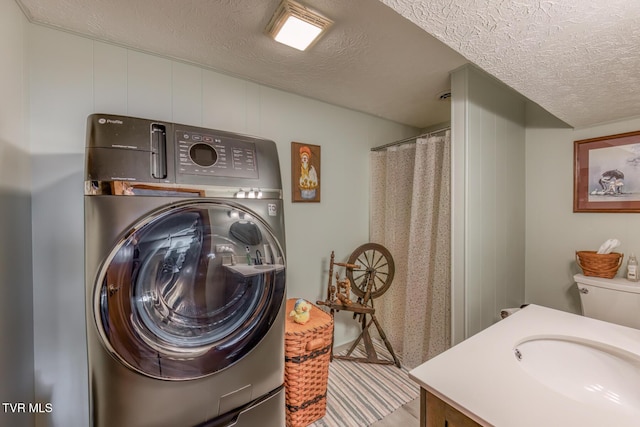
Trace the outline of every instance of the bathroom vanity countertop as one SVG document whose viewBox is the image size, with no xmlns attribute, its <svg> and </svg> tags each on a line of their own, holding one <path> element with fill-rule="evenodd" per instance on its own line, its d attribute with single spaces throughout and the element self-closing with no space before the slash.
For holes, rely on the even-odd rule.
<svg viewBox="0 0 640 427">
<path fill-rule="evenodd" d="M 600 427 L 609 425 L 635 427 L 639 425 L 640 407 L 636 410 L 618 409 L 615 404 L 602 405 L 578 401 L 547 386 L 523 369 L 515 354 L 516 347 L 533 338 L 554 337 L 567 337 L 576 341 L 595 342 L 633 353 L 630 358 L 640 360 L 640 330 L 621 326 L 585 317 L 535 305 L 531 305 L 502 320 L 410 371 L 409 376 L 423 388 L 475 421 L 483 425 L 501 427 L 522 427 L 561 426 Z M 607 393 L 615 399 L 615 394 L 597 384 L 580 384 L 577 388 L 595 386 L 594 393 Z M 574 360 L 568 356 L 563 363 L 570 367 Z M 639 369 L 640 364 L 636 364 L 634 369 Z"/>
</svg>

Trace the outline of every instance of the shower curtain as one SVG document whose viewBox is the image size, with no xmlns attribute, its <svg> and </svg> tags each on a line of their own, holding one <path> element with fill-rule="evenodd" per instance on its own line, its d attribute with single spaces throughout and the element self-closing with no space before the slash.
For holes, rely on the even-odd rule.
<svg viewBox="0 0 640 427">
<path fill-rule="evenodd" d="M 407 144 L 371 153 L 371 189 L 370 234 L 371 241 L 382 244 L 391 252 L 395 262 L 395 276 L 388 291 L 374 301 L 378 318 L 395 351 L 400 357 L 404 367 L 413 368 L 450 347 L 450 305 L 450 130 L 443 136 L 432 136 L 426 139 L 418 139 L 415 144 Z"/>
</svg>

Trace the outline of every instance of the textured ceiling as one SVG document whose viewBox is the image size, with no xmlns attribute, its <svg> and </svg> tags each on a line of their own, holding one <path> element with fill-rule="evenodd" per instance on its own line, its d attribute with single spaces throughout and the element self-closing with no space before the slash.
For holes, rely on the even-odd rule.
<svg viewBox="0 0 640 427">
<path fill-rule="evenodd" d="M 449 88 L 449 72 L 467 62 L 472 62 L 572 126 L 580 127 L 640 115 L 640 0 L 411 0 L 300 0 L 335 21 L 328 33 L 306 53 L 276 43 L 262 33 L 280 0 L 16 0 L 31 21 L 63 29 L 90 37 L 192 63 L 277 88 L 418 127 L 424 127 L 450 120 L 450 102 L 437 100 L 437 95 Z"/>
<path fill-rule="evenodd" d="M 460 53 L 475 64 L 574 127 L 581 127 L 640 115 L 640 0 L 459 0 L 381 0 L 420 27 Z"/>
<path fill-rule="evenodd" d="M 450 102 L 438 100 L 437 95 L 449 89 L 449 72 L 467 62 L 463 57 L 419 28 L 377 0 L 301 0 L 305 4 L 335 21 L 326 35 L 307 52 L 301 52 L 275 42 L 263 33 L 280 0 L 18 0 L 30 21 L 60 28 L 97 39 L 201 65 L 228 74 L 420 128 L 450 120 Z"/>
</svg>

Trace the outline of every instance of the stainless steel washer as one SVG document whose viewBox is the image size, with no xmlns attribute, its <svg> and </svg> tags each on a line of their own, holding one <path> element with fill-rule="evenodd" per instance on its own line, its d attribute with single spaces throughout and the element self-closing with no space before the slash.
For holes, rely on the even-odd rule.
<svg viewBox="0 0 640 427">
<path fill-rule="evenodd" d="M 285 249 L 281 177 L 275 142 L 222 131 L 121 116 L 95 114 L 88 117 L 87 133 L 85 195 L 85 258 L 87 334 L 90 387 L 90 414 L 93 427 L 144 427 L 283 426 L 285 422 L 283 381 L 284 369 Z"/>
</svg>

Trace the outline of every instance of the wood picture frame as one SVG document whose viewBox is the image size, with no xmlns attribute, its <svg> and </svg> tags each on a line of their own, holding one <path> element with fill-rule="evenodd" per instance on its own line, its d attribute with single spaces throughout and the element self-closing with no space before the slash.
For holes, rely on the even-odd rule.
<svg viewBox="0 0 640 427">
<path fill-rule="evenodd" d="M 640 212 L 640 131 L 626 133 L 574 141 L 574 212 L 600 212 L 633 213 Z"/>
<path fill-rule="evenodd" d="M 321 186 L 321 147 L 317 145 L 308 144 L 297 142 L 291 142 L 291 152 L 292 202 L 320 202 Z"/>
</svg>

